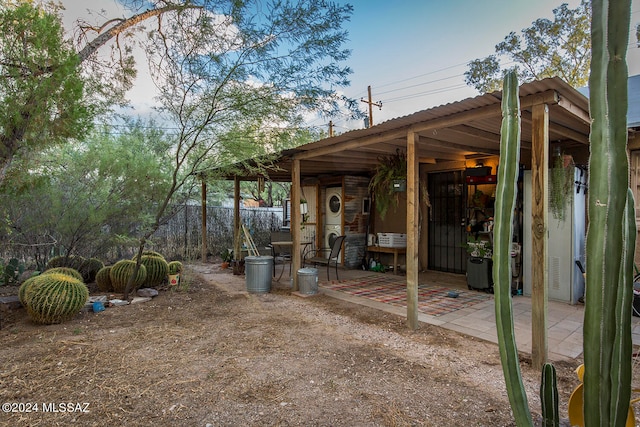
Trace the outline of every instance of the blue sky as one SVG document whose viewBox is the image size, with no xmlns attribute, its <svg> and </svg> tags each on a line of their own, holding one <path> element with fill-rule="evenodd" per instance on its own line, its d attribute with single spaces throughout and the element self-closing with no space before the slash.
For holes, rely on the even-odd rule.
<svg viewBox="0 0 640 427">
<path fill-rule="evenodd" d="M 463 76 L 468 61 L 494 53 L 494 47 L 511 31 L 519 32 L 540 17 L 553 18 L 553 9 L 566 2 L 571 9 L 578 6 L 580 0 L 514 0 L 450 0 L 446 1 L 424 0 L 349 0 L 354 7 L 353 17 L 346 27 L 350 33 L 351 65 L 354 73 L 351 77 L 351 87 L 344 90 L 346 94 L 357 99 L 367 98 L 367 86 L 372 85 L 373 101 L 382 101 L 382 110 L 374 107 L 374 124 L 380 122 L 446 103 L 478 95 L 474 89 L 465 85 Z M 627 52 L 630 74 L 640 74 L 640 49 L 633 47 Z M 632 0 L 632 23 L 640 22 L 640 0 Z M 337 122 L 338 132 L 355 125 Z M 362 102 L 363 111 L 368 107 Z"/>
<path fill-rule="evenodd" d="M 511 31 L 519 32 L 540 17 L 553 18 L 553 9 L 561 5 L 562 0 L 379 0 L 333 0 L 354 5 L 352 19 L 343 26 L 349 33 L 349 42 L 345 47 L 351 50 L 351 56 L 347 63 L 355 71 L 351 76 L 351 86 L 344 89 L 346 95 L 356 99 L 367 98 L 367 85 L 372 85 L 373 102 L 382 101 L 382 110 L 373 107 L 374 124 L 446 103 L 458 101 L 479 94 L 472 88 L 465 85 L 463 73 L 467 70 L 467 62 L 494 53 L 494 47 Z M 67 9 L 67 29 L 78 16 L 85 15 L 87 9 L 97 10 L 107 9 L 107 16 L 117 16 L 117 0 L 62 0 Z M 137 113 L 146 114 L 152 102 L 149 93 L 153 88 L 141 81 L 129 94 Z M 627 58 L 630 75 L 640 74 L 640 49 L 634 46 L 629 49 Z M 363 127 L 363 123 L 334 120 L 336 132 L 341 133 L 349 129 Z M 631 24 L 640 23 L 640 0 L 632 0 Z M 571 9 L 577 7 L 579 0 L 565 0 Z M 327 124 L 319 120 L 311 124 L 327 128 Z M 140 71 L 144 72 L 144 59 L 140 58 Z M 361 103 L 363 113 L 369 109 L 365 103 Z"/>
</svg>

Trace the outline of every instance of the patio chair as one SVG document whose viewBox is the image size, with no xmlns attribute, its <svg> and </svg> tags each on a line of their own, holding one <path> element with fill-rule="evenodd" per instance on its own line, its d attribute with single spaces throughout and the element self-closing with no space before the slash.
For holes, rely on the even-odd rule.
<svg viewBox="0 0 640 427">
<path fill-rule="evenodd" d="M 278 281 L 281 279 L 285 268 L 285 264 L 289 264 L 289 275 L 291 275 L 291 243 L 290 245 L 291 235 L 289 231 L 272 231 L 270 239 L 271 243 L 267 246 L 271 249 L 271 254 L 273 257 L 273 276 L 275 279 L 276 273 L 276 265 L 279 263 L 283 264 Z M 285 243 L 289 241 L 289 245 Z"/>
<path fill-rule="evenodd" d="M 338 271 L 339 256 L 346 236 L 337 236 L 330 248 L 321 248 L 314 250 L 313 249 L 308 252 L 311 256 L 303 260 L 303 265 L 312 264 L 315 266 L 320 265 L 327 265 L 327 280 L 330 280 L 330 267 L 334 265 L 336 273 L 336 279 L 339 280 Z M 322 255 L 328 253 L 328 257 Z"/>
</svg>

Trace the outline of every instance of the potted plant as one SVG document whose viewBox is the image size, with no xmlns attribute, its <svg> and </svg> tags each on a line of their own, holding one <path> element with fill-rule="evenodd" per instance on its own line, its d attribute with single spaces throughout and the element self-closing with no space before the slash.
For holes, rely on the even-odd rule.
<svg viewBox="0 0 640 427">
<path fill-rule="evenodd" d="M 168 275 L 169 282 L 170 286 L 174 286 L 179 284 L 180 280 L 180 276 L 183 269 L 183 264 L 179 261 L 172 261 L 167 265 L 169 266 Z"/>
<path fill-rule="evenodd" d="M 381 156 L 369 186 L 369 192 L 374 195 L 376 208 L 382 218 L 384 219 L 390 205 L 397 206 L 398 202 L 398 193 L 406 190 L 407 162 L 405 153 L 397 149 L 395 154 L 387 156 Z"/>
<path fill-rule="evenodd" d="M 221 268 L 224 269 L 228 268 L 231 261 L 232 261 L 233 257 L 233 250 L 225 249 L 221 254 L 222 261 Z"/>
<path fill-rule="evenodd" d="M 469 236 L 467 240 L 466 247 L 467 253 L 472 257 L 477 258 L 492 259 L 492 246 L 490 241 L 477 238 Z"/>
</svg>

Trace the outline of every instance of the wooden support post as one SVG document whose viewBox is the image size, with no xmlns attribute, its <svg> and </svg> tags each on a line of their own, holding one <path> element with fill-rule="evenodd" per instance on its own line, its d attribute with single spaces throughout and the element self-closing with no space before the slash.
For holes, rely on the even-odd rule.
<svg viewBox="0 0 640 427">
<path fill-rule="evenodd" d="M 532 268 L 532 362 L 534 369 L 540 369 L 547 360 L 548 354 L 547 325 L 548 287 L 548 249 L 547 245 L 548 223 L 548 191 L 549 137 L 549 110 L 547 104 L 533 105 L 532 116 L 532 256 L 531 262 Z"/>
<path fill-rule="evenodd" d="M 207 263 L 207 213 L 206 198 L 207 185 L 203 178 L 201 185 L 201 210 L 201 256 L 202 262 Z"/>
<path fill-rule="evenodd" d="M 300 225 L 302 221 L 300 209 L 301 192 L 300 183 L 300 159 L 293 158 L 292 168 L 291 203 L 291 219 L 290 228 L 292 239 L 292 274 L 293 280 L 292 287 L 292 291 L 298 291 L 298 281 L 297 272 L 301 267 L 301 257 L 300 248 L 301 246 Z"/>
<path fill-rule="evenodd" d="M 234 258 L 239 261 L 242 257 L 241 250 L 241 239 L 239 235 L 241 223 L 240 212 L 240 180 L 238 176 L 234 176 L 234 229 L 233 233 L 234 239 Z"/>
<path fill-rule="evenodd" d="M 407 245 L 406 260 L 407 270 L 406 274 L 407 288 L 407 321 L 408 327 L 412 330 L 416 330 L 418 326 L 418 247 L 419 237 L 418 233 L 419 211 L 419 193 L 418 189 L 419 185 L 419 167 L 417 151 L 418 134 L 412 132 L 408 132 L 407 137 L 407 218 L 406 223 Z"/>
</svg>

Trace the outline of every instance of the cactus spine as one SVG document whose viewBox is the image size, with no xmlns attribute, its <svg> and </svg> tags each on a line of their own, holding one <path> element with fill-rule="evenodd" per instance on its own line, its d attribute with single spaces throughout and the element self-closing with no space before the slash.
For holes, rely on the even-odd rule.
<svg viewBox="0 0 640 427">
<path fill-rule="evenodd" d="M 28 314 L 34 322 L 44 324 L 51 324 L 60 323 L 70 319 L 77 315 L 87 301 L 89 294 L 87 287 L 82 281 L 62 273 L 53 273 L 49 274 L 43 274 L 34 278 L 33 282 L 28 286 L 24 297 Z"/>
<path fill-rule="evenodd" d="M 112 266 L 109 274 L 114 292 L 124 292 L 129 278 L 133 273 L 136 266 L 136 262 L 131 260 L 121 260 Z M 141 263 L 138 273 L 134 279 L 133 286 L 134 289 L 138 288 L 144 281 L 146 277 L 146 268 Z"/>
<path fill-rule="evenodd" d="M 520 111 L 517 75 L 513 70 L 504 76 L 502 107 L 502 120 L 500 150 L 500 166 L 497 179 L 494 232 L 493 273 L 495 289 L 495 308 L 497 332 L 502 365 L 508 394 L 513 413 L 518 426 L 533 425 L 521 374 L 514 330 L 511 296 L 511 267 L 510 252 L 512 237 L 512 228 L 513 214 L 515 206 L 520 147 Z"/>
<path fill-rule="evenodd" d="M 96 274 L 95 280 L 97 286 L 100 291 L 105 292 L 109 292 L 113 291 L 113 287 L 110 276 L 111 266 L 107 266 L 100 269 Z"/>
<path fill-rule="evenodd" d="M 602 425 L 625 426 L 631 391 L 631 320 L 633 261 L 636 233 L 633 209 L 634 204 L 629 187 L 629 170 L 627 154 L 627 73 L 626 56 L 630 18 L 630 0 L 611 1 L 605 0 L 593 0 L 591 29 L 592 49 L 591 71 L 589 76 L 591 125 L 590 143 L 591 147 L 589 181 L 589 226 L 586 239 L 587 269 L 586 301 L 584 319 L 584 425 Z"/>
<path fill-rule="evenodd" d="M 18 296 L 22 306 L 26 307 L 26 298 L 25 298 L 29 288 L 34 281 L 34 279 L 39 276 L 34 276 L 30 278 L 26 280 L 25 280 L 19 288 L 18 292 Z"/>
<path fill-rule="evenodd" d="M 160 285 L 166 280 L 169 270 L 168 264 L 164 258 L 160 256 L 145 255 L 141 257 L 141 263 L 146 269 L 147 274 L 143 285 L 145 286 L 154 287 Z"/>
<path fill-rule="evenodd" d="M 555 367 L 552 364 L 546 363 L 543 366 L 540 390 L 540 396 L 543 421 L 543 427 L 558 427 L 560 422 L 559 407 L 559 399 L 557 387 L 557 375 Z"/>
<path fill-rule="evenodd" d="M 41 274 L 51 274 L 56 273 L 65 274 L 74 278 L 78 280 L 83 281 L 83 277 L 81 273 L 75 269 L 68 267 L 55 267 L 46 270 Z"/>
<path fill-rule="evenodd" d="M 183 268 L 183 264 L 179 261 L 172 261 L 168 263 L 169 270 L 168 274 L 177 274 L 181 273 Z"/>
</svg>

